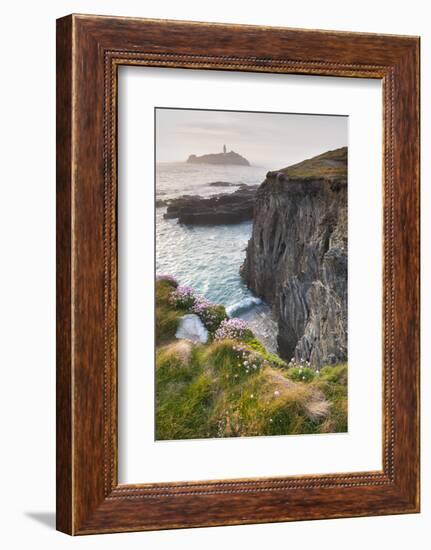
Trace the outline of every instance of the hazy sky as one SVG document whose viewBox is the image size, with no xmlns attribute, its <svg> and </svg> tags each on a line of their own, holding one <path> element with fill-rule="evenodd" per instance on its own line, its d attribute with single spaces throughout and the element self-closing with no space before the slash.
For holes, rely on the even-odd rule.
<svg viewBox="0 0 431 550">
<path fill-rule="evenodd" d="M 221 152 L 225 143 L 228 151 L 233 150 L 245 157 L 254 165 L 262 165 L 274 169 L 281 168 L 311 157 L 326 151 L 347 145 L 347 117 L 287 114 L 168 109 L 156 108 L 156 146 L 157 162 L 185 161 L 191 153 L 198 155 Z"/>
</svg>

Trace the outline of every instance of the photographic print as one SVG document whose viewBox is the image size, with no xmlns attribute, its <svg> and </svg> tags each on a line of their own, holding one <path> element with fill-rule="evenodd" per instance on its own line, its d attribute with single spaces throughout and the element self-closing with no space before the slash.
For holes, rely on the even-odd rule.
<svg viewBox="0 0 431 550">
<path fill-rule="evenodd" d="M 155 201 L 156 221 L 155 340 L 156 440 L 168 440 L 347 432 L 348 326 L 348 244 L 347 189 L 348 181 L 347 116 L 162 108 L 155 108 Z"/>
<path fill-rule="evenodd" d="M 420 512 L 420 222 L 420 104 L 420 37 L 406 36 L 72 14 L 57 20 L 57 232 L 56 392 L 57 412 L 57 530 L 76 535 L 412 513 Z"/>
</svg>

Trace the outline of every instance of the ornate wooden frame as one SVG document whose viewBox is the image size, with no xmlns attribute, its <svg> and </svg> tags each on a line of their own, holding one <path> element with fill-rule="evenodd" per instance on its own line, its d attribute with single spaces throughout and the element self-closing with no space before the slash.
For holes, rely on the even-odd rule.
<svg viewBox="0 0 431 550">
<path fill-rule="evenodd" d="M 70 534 L 79 534 L 388 514 L 419 512 L 419 38 L 413 37 L 140 19 L 73 15 L 57 20 L 57 529 Z M 374 78 L 383 80 L 384 126 L 384 247 L 383 360 L 384 383 L 383 470 L 369 472 L 200 482 L 119 485 L 117 478 L 117 343 L 116 162 L 116 114 L 117 67 L 122 64 L 163 67 Z"/>
</svg>

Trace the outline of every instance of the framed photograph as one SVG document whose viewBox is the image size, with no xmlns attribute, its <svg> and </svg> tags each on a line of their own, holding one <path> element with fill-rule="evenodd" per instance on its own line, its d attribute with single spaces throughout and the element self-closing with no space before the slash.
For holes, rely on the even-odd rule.
<svg viewBox="0 0 431 550">
<path fill-rule="evenodd" d="M 71 535 L 99 533 L 419 512 L 419 37 L 76 15 L 57 20 L 57 529 Z"/>
</svg>

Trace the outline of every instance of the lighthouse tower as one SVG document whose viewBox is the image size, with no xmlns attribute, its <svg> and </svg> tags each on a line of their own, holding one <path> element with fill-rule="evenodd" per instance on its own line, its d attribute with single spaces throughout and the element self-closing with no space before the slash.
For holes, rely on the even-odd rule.
<svg viewBox="0 0 431 550">
<path fill-rule="evenodd" d="M 226 145 L 223 145 L 223 153 L 226 154 Z"/>
</svg>

